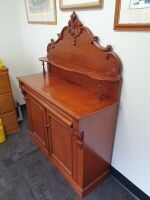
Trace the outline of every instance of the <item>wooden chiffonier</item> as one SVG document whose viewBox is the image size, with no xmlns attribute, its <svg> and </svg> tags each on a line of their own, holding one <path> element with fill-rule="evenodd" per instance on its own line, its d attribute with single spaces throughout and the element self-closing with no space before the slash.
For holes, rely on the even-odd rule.
<svg viewBox="0 0 150 200">
<path fill-rule="evenodd" d="M 120 73 L 120 62 L 116 54 L 112 52 L 111 45 L 106 48 L 100 47 L 97 42 L 97 37 L 93 36 L 89 29 L 83 26 L 74 11 L 69 22 L 68 26 L 64 27 L 62 31 L 58 36 L 58 41 L 51 40 L 47 48 L 47 56 L 39 59 L 43 62 L 43 73 L 34 74 L 28 76 L 18 77 L 21 89 L 26 101 L 29 125 L 29 133 L 34 141 L 71 185 L 78 194 L 82 197 L 90 191 L 104 179 L 109 173 L 116 122 L 117 109 L 118 105 L 120 82 L 121 78 Z M 47 64 L 47 72 L 45 71 L 44 66 L 45 61 Z"/>
<path fill-rule="evenodd" d="M 6 134 L 10 134 L 19 130 L 19 128 L 17 120 L 15 108 L 13 99 L 11 87 L 9 78 L 8 69 L 5 67 L 4 67 L 0 69 L 0 117 L 2 120 L 2 121 L 4 128 Z"/>
</svg>

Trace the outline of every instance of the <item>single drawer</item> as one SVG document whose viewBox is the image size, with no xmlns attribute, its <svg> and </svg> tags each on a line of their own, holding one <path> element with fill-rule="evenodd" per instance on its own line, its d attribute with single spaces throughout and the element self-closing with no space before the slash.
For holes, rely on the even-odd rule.
<svg viewBox="0 0 150 200">
<path fill-rule="evenodd" d="M 10 86 L 9 77 L 8 73 L 0 73 L 0 94 L 9 93 L 11 90 Z"/>
<path fill-rule="evenodd" d="M 2 120 L 3 125 L 5 133 L 8 134 L 10 134 L 18 130 L 19 130 L 19 128 L 16 116 L 16 112 L 12 112 L 4 115 L 1 115 L 0 117 Z"/>
<path fill-rule="evenodd" d="M 2 94 L 4 95 L 0 95 L 0 114 L 2 115 L 7 113 L 10 112 L 14 111 L 14 103 L 12 97 L 12 95 L 10 94 Z"/>
</svg>

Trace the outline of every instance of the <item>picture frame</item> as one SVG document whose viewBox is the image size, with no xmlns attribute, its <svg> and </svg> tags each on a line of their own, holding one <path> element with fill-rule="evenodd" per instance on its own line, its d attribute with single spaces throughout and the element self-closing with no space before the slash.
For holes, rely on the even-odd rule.
<svg viewBox="0 0 150 200">
<path fill-rule="evenodd" d="M 28 23 L 41 24 L 57 24 L 56 6 L 56 1 L 54 0 L 25 0 L 25 4 L 26 10 L 27 19 Z"/>
<path fill-rule="evenodd" d="M 146 31 L 150 30 L 150 0 L 116 0 L 115 16 L 114 21 L 114 30 L 129 30 L 142 31 Z"/>
<path fill-rule="evenodd" d="M 102 8 L 103 6 L 103 0 L 70 0 L 72 1 L 68 0 L 60 0 L 60 9 L 62 10 L 77 9 L 84 9 L 95 8 L 99 8 L 97 7 Z"/>
</svg>

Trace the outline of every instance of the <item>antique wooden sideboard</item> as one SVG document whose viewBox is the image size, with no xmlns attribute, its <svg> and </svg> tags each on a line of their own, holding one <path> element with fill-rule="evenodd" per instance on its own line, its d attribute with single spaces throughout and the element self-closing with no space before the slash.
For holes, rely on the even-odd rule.
<svg viewBox="0 0 150 200">
<path fill-rule="evenodd" d="M 31 137 L 39 147 L 55 166 L 58 170 L 66 179 L 78 194 L 82 197 L 90 191 L 104 179 L 109 173 L 109 168 L 111 159 L 115 128 L 121 78 L 120 73 L 120 62 L 116 54 L 112 52 L 111 45 L 104 48 L 97 44 L 98 37 L 93 36 L 89 29 L 83 26 L 79 20 L 75 12 L 73 12 L 67 26 L 63 28 L 56 41 L 52 40 L 47 49 L 47 56 L 40 59 L 43 65 L 43 73 L 34 74 L 28 76 L 18 77 L 21 90 L 25 98 L 27 109 L 29 125 L 29 132 Z M 44 65 L 47 62 L 47 72 Z"/>
</svg>

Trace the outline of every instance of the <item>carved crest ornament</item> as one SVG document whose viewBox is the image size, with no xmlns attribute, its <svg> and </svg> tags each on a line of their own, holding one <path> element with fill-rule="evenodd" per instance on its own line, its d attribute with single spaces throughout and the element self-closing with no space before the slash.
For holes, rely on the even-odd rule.
<svg viewBox="0 0 150 200">
<path fill-rule="evenodd" d="M 63 39 L 63 34 L 66 28 L 68 28 L 68 32 L 70 33 L 73 38 L 73 45 L 75 46 L 77 44 L 77 40 L 80 36 L 82 34 L 83 30 L 85 30 L 91 34 L 91 39 L 90 41 L 92 45 L 94 41 L 97 42 L 99 38 L 97 36 L 93 36 L 88 28 L 84 26 L 83 25 L 80 20 L 79 20 L 77 15 L 75 11 L 73 11 L 72 15 L 69 17 L 71 18 L 68 23 L 68 26 L 64 27 L 64 28 L 61 33 L 56 34 L 58 35 L 58 40 L 56 41 L 53 40 L 55 39 L 51 39 L 51 41 L 48 46 L 47 48 L 47 52 L 50 48 L 51 49 L 55 48 L 55 45 L 58 41 Z M 109 45 L 105 48 L 101 48 L 105 51 L 109 51 L 112 50 L 112 49 L 111 45 Z"/>
</svg>

